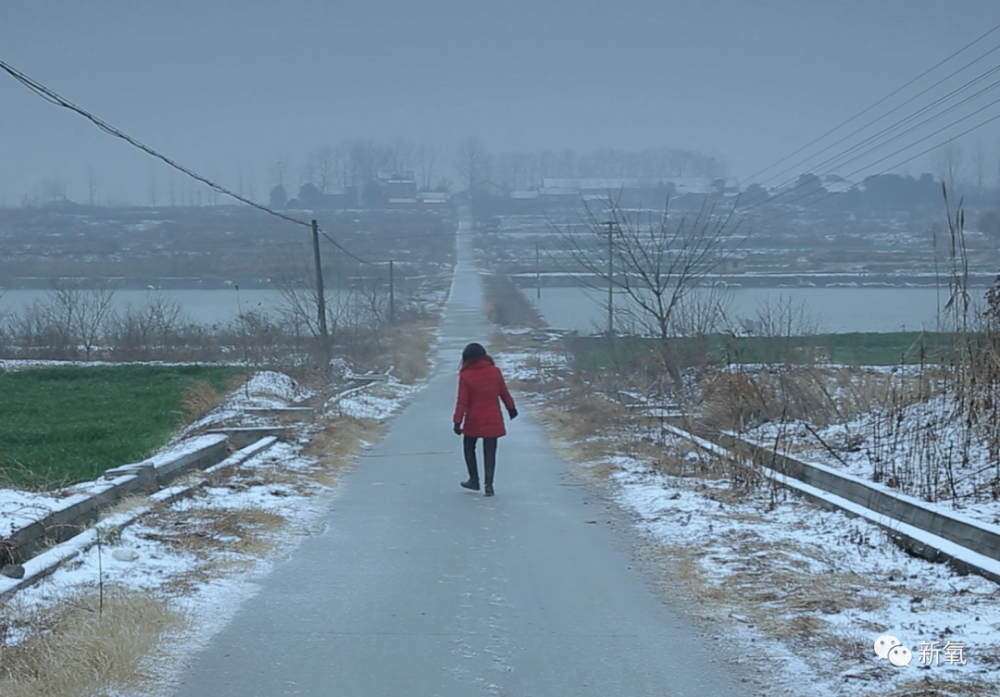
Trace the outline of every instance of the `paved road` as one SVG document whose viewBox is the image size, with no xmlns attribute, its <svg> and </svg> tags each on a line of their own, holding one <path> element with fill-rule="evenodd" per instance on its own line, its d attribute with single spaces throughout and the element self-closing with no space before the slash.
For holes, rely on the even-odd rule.
<svg viewBox="0 0 1000 697">
<path fill-rule="evenodd" d="M 661 697 L 742 695 L 744 690 L 714 645 L 700 640 L 686 621 L 658 599 L 632 565 L 626 541 L 619 539 L 603 506 L 568 474 L 529 414 L 522 414 L 499 444 L 495 498 L 487 498 L 457 486 L 464 477 L 459 438 L 450 431 L 458 358 L 466 342 L 485 339 L 490 329 L 483 316 L 479 281 L 467 235 L 460 235 L 459 262 L 442 329 L 438 372 L 410 405 L 392 421 L 385 439 L 343 481 L 328 517 L 328 533 L 308 540 L 262 582 L 263 588 L 210 643 L 182 678 L 181 697 L 277 697 L 282 695 L 444 697 L 499 695 L 514 697 Z"/>
</svg>

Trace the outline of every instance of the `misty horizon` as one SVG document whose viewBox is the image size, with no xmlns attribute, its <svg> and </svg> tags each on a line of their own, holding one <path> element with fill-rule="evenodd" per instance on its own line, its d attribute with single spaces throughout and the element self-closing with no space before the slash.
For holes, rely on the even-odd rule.
<svg viewBox="0 0 1000 697">
<path fill-rule="evenodd" d="M 864 3 L 857 0 L 805 7 L 789 2 L 652 3 L 635 0 L 609 9 L 593 3 L 513 2 L 489 8 L 448 1 L 422 7 L 400 2 L 278 5 L 262 2 L 175 3 L 153 7 L 117 2 L 1 6 L 0 59 L 137 139 L 228 188 L 261 202 L 282 178 L 291 196 L 306 181 L 314 153 L 349 143 L 406 144 L 415 178 L 433 153 L 436 172 L 428 183 L 462 189 L 458 152 L 473 137 L 495 159 L 514 153 L 574 153 L 577 161 L 601 150 L 689 152 L 712 164 L 711 175 L 775 186 L 806 172 L 862 178 L 885 170 L 914 175 L 942 170 L 936 153 L 893 165 L 1000 112 L 988 91 L 960 106 L 952 91 L 994 66 L 997 33 L 815 147 L 783 160 L 960 50 L 1000 21 L 993 3 L 969 0 L 944 7 L 927 1 Z M 0 205 L 43 200 L 46 189 L 83 202 L 147 204 L 175 199 L 210 203 L 207 189 L 0 74 Z M 930 139 L 890 157 L 905 140 L 849 162 L 825 162 L 864 140 L 865 132 L 836 145 L 836 140 L 879 113 L 899 109 L 884 125 L 942 99 L 957 111 L 909 136 Z M 965 151 L 961 179 L 995 184 L 1000 176 L 1000 130 L 994 120 L 955 142 Z M 979 63 L 933 89 L 932 84 L 979 57 Z M 936 128 L 978 110 L 978 114 L 930 138 Z M 616 176 L 590 167 L 587 176 Z M 572 176 L 567 169 L 548 176 Z"/>
</svg>

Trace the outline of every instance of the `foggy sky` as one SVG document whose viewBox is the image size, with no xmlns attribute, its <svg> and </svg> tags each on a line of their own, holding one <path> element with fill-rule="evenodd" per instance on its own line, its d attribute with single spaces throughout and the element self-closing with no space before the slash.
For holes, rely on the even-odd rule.
<svg viewBox="0 0 1000 697">
<path fill-rule="evenodd" d="M 0 58 L 149 145 L 234 189 L 240 184 L 262 201 L 273 182 L 267 170 L 278 158 L 287 158 L 293 185 L 309 149 L 353 138 L 404 139 L 438 146 L 442 167 L 452 164 L 459 140 L 478 135 L 490 151 L 674 147 L 703 151 L 726 163 L 731 174 L 743 180 L 855 114 L 1000 22 L 997 0 L 637 0 L 598 2 L 591 0 L 365 0 L 264 2 L 259 0 L 76 1 L 72 0 L 0 1 Z M 163 196 L 170 170 L 70 113 L 45 102 L 4 74 L 0 74 L 0 203 L 15 205 L 45 178 L 57 179 L 75 200 L 86 200 L 88 180 L 99 187 L 101 198 L 146 203 L 153 181 Z M 995 151 L 1000 140 L 998 121 L 977 134 Z M 914 162 L 905 169 L 914 174 L 930 167 Z M 1000 31 L 985 46 L 1000 44 Z"/>
</svg>

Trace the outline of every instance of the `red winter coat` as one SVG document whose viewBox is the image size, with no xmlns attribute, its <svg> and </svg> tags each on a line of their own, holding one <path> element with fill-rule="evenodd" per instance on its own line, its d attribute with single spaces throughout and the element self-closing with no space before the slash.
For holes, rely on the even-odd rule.
<svg viewBox="0 0 1000 697">
<path fill-rule="evenodd" d="M 464 365 L 460 372 L 457 402 L 452 423 L 459 424 L 464 422 L 462 433 L 471 437 L 493 438 L 502 436 L 506 434 L 499 403 L 501 399 L 508 410 L 514 409 L 515 404 L 506 386 L 500 370 L 496 367 L 492 358 L 487 355 L 473 359 Z"/>
</svg>

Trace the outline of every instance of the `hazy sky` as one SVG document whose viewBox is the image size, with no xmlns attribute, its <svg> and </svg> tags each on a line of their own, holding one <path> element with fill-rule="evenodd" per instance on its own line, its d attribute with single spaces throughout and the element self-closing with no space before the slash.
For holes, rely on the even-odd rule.
<svg viewBox="0 0 1000 697">
<path fill-rule="evenodd" d="M 704 151 L 728 163 L 730 173 L 744 180 L 835 126 L 1000 23 L 998 0 L 695 0 L 493 0 L 350 0 L 265 2 L 258 0 L 172 0 L 158 1 L 0 0 L 0 58 L 119 128 L 227 186 L 266 197 L 269 164 L 285 156 L 295 181 L 309 149 L 351 138 L 406 139 L 437 144 L 443 163 L 451 163 L 458 141 L 475 134 L 493 151 L 507 150 L 677 147 Z M 17 203 L 46 177 L 60 181 L 72 198 L 85 201 L 89 178 L 99 186 L 101 198 L 147 201 L 152 179 L 163 192 L 169 171 L 62 108 L 51 106 L 0 72 L 0 202 Z M 977 133 L 1000 163 L 999 120 Z M 983 61 L 970 78 L 1000 63 L 1000 52 Z M 1000 44 L 1000 30 L 983 42 L 979 54 Z M 911 174 L 930 168 L 919 161 L 906 168 Z M 911 111 L 932 98 L 915 101 Z"/>
</svg>

